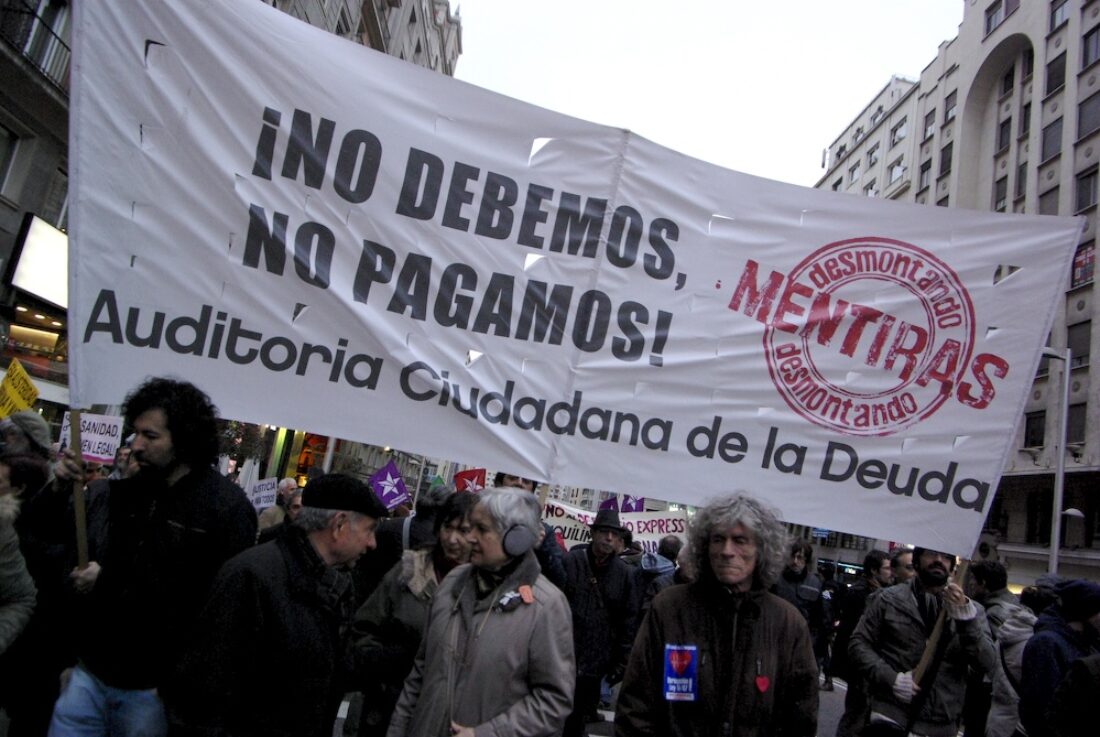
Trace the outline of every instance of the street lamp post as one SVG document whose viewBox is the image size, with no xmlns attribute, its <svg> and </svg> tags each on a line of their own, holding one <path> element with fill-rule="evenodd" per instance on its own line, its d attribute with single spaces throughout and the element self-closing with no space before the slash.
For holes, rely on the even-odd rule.
<svg viewBox="0 0 1100 737">
<path fill-rule="evenodd" d="M 1071 350 L 1067 347 L 1063 354 L 1051 348 L 1043 348 L 1043 355 L 1064 362 L 1059 438 L 1056 455 L 1056 462 L 1052 511 L 1051 534 L 1048 573 L 1056 575 L 1058 569 L 1065 476 L 1065 455 L 1067 439 L 1069 402 L 1070 392 Z"/>
</svg>

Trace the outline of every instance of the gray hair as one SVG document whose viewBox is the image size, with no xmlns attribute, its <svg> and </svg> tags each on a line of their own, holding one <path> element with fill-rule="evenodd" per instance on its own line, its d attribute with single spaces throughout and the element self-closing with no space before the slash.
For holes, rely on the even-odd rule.
<svg viewBox="0 0 1100 737">
<path fill-rule="evenodd" d="M 713 577 L 709 559 L 709 542 L 711 534 L 717 529 L 731 527 L 739 523 L 753 535 L 757 551 L 757 559 L 753 577 L 753 586 L 768 589 L 777 581 L 785 564 L 789 536 L 775 509 L 742 492 L 737 492 L 732 495 L 713 500 L 708 505 L 697 512 L 690 526 L 689 541 L 698 578 Z"/>
<path fill-rule="evenodd" d="M 297 482 L 294 478 L 288 477 L 281 480 L 277 485 L 277 489 L 280 494 L 284 494 L 289 491 L 298 488 Z"/>
<path fill-rule="evenodd" d="M 333 518 L 342 511 L 353 521 L 363 516 L 357 512 L 341 510 L 337 510 L 303 506 L 292 524 L 308 533 L 325 529 L 329 526 Z"/>
<path fill-rule="evenodd" d="M 522 526 L 527 527 L 536 540 L 542 530 L 541 523 L 540 507 L 537 497 L 529 492 L 516 488 L 504 487 L 506 488 L 489 488 L 481 490 L 477 495 L 479 505 L 484 505 L 498 532 L 502 534 L 514 526 Z"/>
</svg>

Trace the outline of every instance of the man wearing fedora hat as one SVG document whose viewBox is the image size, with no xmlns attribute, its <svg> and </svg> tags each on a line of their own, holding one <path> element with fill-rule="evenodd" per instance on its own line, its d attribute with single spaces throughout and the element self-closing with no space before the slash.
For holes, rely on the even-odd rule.
<svg viewBox="0 0 1100 737">
<path fill-rule="evenodd" d="M 635 571 L 616 555 L 616 543 L 621 543 L 627 531 L 621 524 L 618 511 L 613 509 L 599 510 L 591 526 L 591 544 L 573 549 L 565 558 L 566 582 L 564 591 L 572 609 L 574 643 L 577 674 L 573 711 L 566 722 L 562 737 L 583 737 L 585 718 L 596 711 L 599 702 L 601 681 L 605 676 L 611 685 L 621 681 L 635 631 L 639 600 L 635 591 Z"/>
</svg>

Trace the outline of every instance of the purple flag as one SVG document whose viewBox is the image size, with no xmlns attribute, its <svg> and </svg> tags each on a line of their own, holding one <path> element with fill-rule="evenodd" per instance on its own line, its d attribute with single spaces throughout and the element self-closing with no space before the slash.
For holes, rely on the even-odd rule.
<svg viewBox="0 0 1100 737">
<path fill-rule="evenodd" d="M 599 510 L 610 510 L 619 511 L 618 500 L 618 496 L 615 494 L 610 494 L 607 498 L 602 501 L 599 506 Z"/>
<path fill-rule="evenodd" d="M 624 513 L 631 512 L 645 512 L 645 498 L 633 496 L 628 494 L 624 494 L 620 512 Z"/>
<path fill-rule="evenodd" d="M 391 459 L 388 463 L 373 474 L 369 479 L 369 483 L 373 490 L 380 500 L 388 509 L 392 509 L 399 504 L 408 500 L 409 496 L 406 486 L 395 462 Z"/>
</svg>

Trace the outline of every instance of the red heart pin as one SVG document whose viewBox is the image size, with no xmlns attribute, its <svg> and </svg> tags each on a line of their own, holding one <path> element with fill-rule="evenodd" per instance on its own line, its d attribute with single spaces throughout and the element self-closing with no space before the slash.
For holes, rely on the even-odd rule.
<svg viewBox="0 0 1100 737">
<path fill-rule="evenodd" d="M 755 684 L 757 688 L 760 693 L 765 693 L 768 689 L 770 685 L 770 681 L 769 676 L 759 675 L 755 677 Z"/>
<path fill-rule="evenodd" d="M 683 650 L 674 650 L 669 652 L 669 661 L 677 675 L 682 675 L 683 673 L 690 664 L 692 660 L 692 652 Z"/>
</svg>

